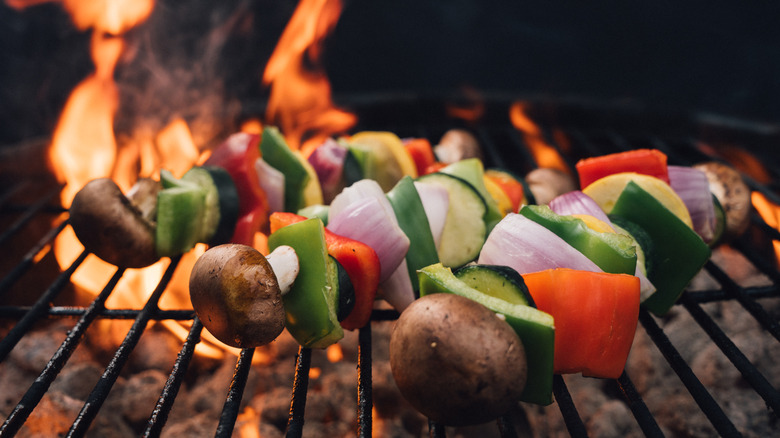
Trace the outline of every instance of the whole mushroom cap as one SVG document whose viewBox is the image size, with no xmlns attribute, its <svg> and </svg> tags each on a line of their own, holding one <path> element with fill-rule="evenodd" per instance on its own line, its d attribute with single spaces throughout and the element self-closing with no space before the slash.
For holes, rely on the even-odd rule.
<svg viewBox="0 0 780 438">
<path fill-rule="evenodd" d="M 209 249 L 195 263 L 190 278 L 190 296 L 193 307 L 205 328 L 224 344 L 239 348 L 251 348 L 269 344 L 284 330 L 285 315 L 280 288 L 275 274 L 270 264 L 262 254 L 250 246 L 235 244 L 224 244 Z"/>
</svg>

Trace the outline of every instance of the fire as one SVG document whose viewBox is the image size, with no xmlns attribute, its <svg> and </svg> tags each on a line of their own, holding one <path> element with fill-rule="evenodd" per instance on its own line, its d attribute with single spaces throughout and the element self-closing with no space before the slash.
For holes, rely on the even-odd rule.
<svg viewBox="0 0 780 438">
<path fill-rule="evenodd" d="M 335 27 L 342 9 L 342 0 L 302 0 L 299 4 L 283 33 L 266 67 L 263 77 L 263 83 L 271 88 L 266 117 L 269 122 L 279 126 L 292 148 L 301 150 L 302 155 L 307 156 L 326 139 L 338 133 L 344 132 L 356 124 L 356 116 L 334 107 L 331 97 L 331 86 L 321 66 L 324 39 Z"/>
<path fill-rule="evenodd" d="M 448 116 L 471 122 L 477 122 L 484 116 L 486 109 L 484 99 L 480 93 L 475 89 L 471 87 L 466 87 L 462 90 L 467 101 L 460 104 L 450 104 L 445 107 Z"/>
<path fill-rule="evenodd" d="M 523 135 L 525 142 L 530 148 L 538 167 L 557 169 L 571 174 L 571 170 L 556 149 L 545 141 L 543 133 L 539 126 L 526 114 L 526 105 L 522 102 L 515 102 L 510 108 L 510 119 L 514 127 L 520 131 Z"/>
<path fill-rule="evenodd" d="M 780 206 L 769 200 L 766 196 L 759 192 L 753 191 L 751 194 L 751 198 L 752 204 L 761 217 L 763 218 L 767 225 L 779 231 L 780 231 Z M 772 242 L 775 252 L 778 265 L 780 267 L 780 240 L 773 240 Z"/>
<path fill-rule="evenodd" d="M 67 100 L 55 129 L 49 149 L 48 162 L 53 173 L 64 186 L 61 196 L 61 205 L 69 207 L 77 191 L 93 178 L 111 177 L 123 191 L 128 191 L 139 177 L 159 178 L 159 169 L 168 169 L 178 178 L 194 165 L 202 164 L 208 156 L 194 141 L 190 128 L 183 119 L 174 119 L 157 132 L 142 126 L 135 127 L 132 138 L 118 137 L 114 131 L 114 120 L 120 108 L 119 88 L 114 79 L 116 67 L 125 49 L 125 34 L 148 18 L 154 9 L 154 0 L 98 0 L 87 2 L 75 0 L 56 0 L 68 11 L 75 26 L 91 33 L 91 49 L 94 71 L 76 86 Z M 334 28 L 342 9 L 341 0 L 304 0 L 298 5 L 267 65 L 262 81 L 271 89 L 267 111 L 268 123 L 278 124 L 293 147 L 307 154 L 327 137 L 344 132 L 357 122 L 354 115 L 333 107 L 329 82 L 321 67 L 323 41 Z M 107 308 L 141 308 L 147 302 L 171 262 L 164 259 L 144 269 L 130 269 L 125 272 L 106 304 Z M 181 258 L 173 277 L 161 297 L 159 305 L 160 309 L 190 309 L 188 282 L 193 263 L 207 248 L 200 245 Z M 79 292 L 92 297 L 101 292 L 117 268 L 90 254 L 70 279 Z M 63 270 L 71 265 L 84 249 L 69 226 L 57 238 L 51 248 Z M 239 350 L 225 346 L 204 329 L 196 353 L 220 359 L 227 352 L 237 354 Z M 167 320 L 162 323 L 183 340 L 187 335 L 192 323 Z M 254 355 L 253 363 L 273 362 L 273 350 L 258 349 L 259 353 Z M 252 119 L 242 124 L 242 130 L 259 133 L 266 122 Z M 5 0 L 9 6 L 20 9 L 48 0 Z M 267 249 L 266 236 L 258 234 L 256 241 L 259 250 Z M 334 355 L 341 352 L 334 350 L 328 354 Z"/>
</svg>

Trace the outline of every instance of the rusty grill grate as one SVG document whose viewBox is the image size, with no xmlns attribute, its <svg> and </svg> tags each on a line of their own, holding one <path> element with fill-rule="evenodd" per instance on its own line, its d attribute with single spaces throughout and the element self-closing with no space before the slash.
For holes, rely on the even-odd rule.
<svg viewBox="0 0 780 438">
<path fill-rule="evenodd" d="M 106 310 L 105 303 L 125 271 L 119 269 L 87 308 L 52 305 L 69 284 L 71 276 L 87 256 L 81 254 L 73 264 L 40 289 L 28 291 L 37 298 L 32 305 L 0 305 L 0 321 L 7 321 L 10 328 L 0 342 L 0 362 L 6 360 L 19 341 L 33 330 L 37 322 L 46 319 L 69 318 L 77 320 L 65 340 L 1 426 L 0 437 L 16 435 L 79 345 L 87 329 L 99 319 L 133 319 L 133 324 L 71 426 L 68 436 L 85 435 L 150 321 L 191 320 L 192 325 L 155 406 L 149 406 L 149 419 L 143 436 L 159 436 L 176 399 L 204 328 L 191 310 L 161 310 L 157 305 L 180 261 L 174 258 L 143 308 Z M 656 147 L 667 154 L 672 164 L 690 164 L 712 158 L 701 145 L 713 139 L 750 151 L 759 158 L 771 176 L 771 181 L 763 184 L 745 176 L 750 188 L 780 205 L 777 191 L 780 180 L 780 163 L 770 145 L 780 139 L 777 130 L 761 126 L 746 126 L 632 112 L 623 108 L 605 110 L 588 106 L 539 104 L 531 109 L 543 129 L 544 140 L 555 147 L 571 166 L 582 157 L 641 147 Z M 746 383 L 763 399 L 775 420 L 780 412 L 780 394 L 764 374 L 743 353 L 702 306 L 713 301 L 736 301 L 763 327 L 765 336 L 780 340 L 778 317 L 762 305 L 762 300 L 780 297 L 778 263 L 767 242 L 780 240 L 780 234 L 753 211 L 751 230 L 733 245 L 771 284 L 744 288 L 723 267 L 711 261 L 704 268 L 719 286 L 706 290 L 687 291 L 678 303 L 696 322 L 737 369 Z M 435 141 L 448 128 L 465 127 L 475 132 L 484 149 L 488 167 L 500 165 L 521 175 L 536 166 L 524 136 L 509 123 L 506 104 L 487 106 L 478 124 L 451 118 L 441 103 L 416 100 L 407 102 L 356 104 L 361 121 L 359 129 L 390 130 L 402 136 L 423 136 Z M 25 190 L 29 180 L 9 183 L 0 194 L 0 218 L 5 227 L 0 233 L 0 246 L 23 247 L 16 260 L 6 260 L 0 283 L 0 304 L 10 289 L 26 278 L 38 276 L 39 255 L 67 225 L 67 216 L 56 205 L 59 188 L 53 187 L 25 203 L 14 203 L 15 195 Z M 709 421 L 721 436 L 740 436 L 726 408 L 718 404 L 654 316 L 641 309 L 640 324 Z M 359 437 L 372 436 L 372 326 L 359 330 L 356 380 L 358 408 L 356 432 Z M 238 356 L 232 381 L 225 391 L 225 403 L 214 436 L 232 436 L 254 351 L 247 348 Z M 298 351 L 286 436 L 304 436 L 304 420 L 312 352 L 303 348 Z M 663 436 L 661 428 L 629 376 L 625 373 L 612 383 L 631 411 L 642 432 L 648 436 Z M 587 436 L 587 429 L 562 376 L 554 376 L 554 398 L 571 436 Z M 37 220 L 53 225 L 33 240 L 19 241 L 18 235 Z M 496 423 L 501 436 L 517 436 L 518 432 L 509 420 L 500 417 Z M 373 321 L 390 321 L 398 316 L 395 311 L 374 310 Z M 445 428 L 430 422 L 429 436 L 445 436 Z"/>
</svg>

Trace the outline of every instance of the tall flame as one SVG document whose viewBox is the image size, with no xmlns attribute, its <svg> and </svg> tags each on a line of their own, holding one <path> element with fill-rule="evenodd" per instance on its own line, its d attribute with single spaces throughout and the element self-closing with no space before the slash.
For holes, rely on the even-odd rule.
<svg viewBox="0 0 780 438">
<path fill-rule="evenodd" d="M 101 177 L 110 177 L 124 190 L 129 189 L 139 176 L 153 176 L 163 167 L 169 168 L 176 174 L 181 174 L 199 160 L 199 152 L 184 121 L 175 120 L 150 140 L 141 138 L 119 149 L 112 124 L 119 106 L 119 91 L 114 79 L 115 68 L 125 46 L 123 34 L 148 18 L 154 7 L 154 0 L 97 0 L 93 1 L 61 0 L 62 6 L 69 12 L 75 26 L 82 30 L 91 30 L 91 53 L 95 71 L 76 86 L 67 100 L 53 134 L 48 157 L 52 172 L 65 185 L 61 195 L 62 206 L 69 207 L 77 191 L 90 180 Z M 150 297 L 170 261 L 162 260 L 152 266 L 138 270 L 129 270 L 124 274 L 106 303 L 107 308 L 141 308 Z M 117 269 L 91 254 L 74 273 L 71 279 L 79 292 L 94 295 L 101 290 Z M 187 277 L 194 260 L 206 249 L 199 247 L 183 257 L 175 276 L 159 303 L 161 308 L 188 308 Z M 64 268 L 71 265 L 84 249 L 69 226 L 59 234 L 53 246 L 58 263 Z M 201 342 L 197 352 L 214 357 L 221 357 L 226 351 Z M 42 2 L 37 0 L 27 1 L 13 0 L 8 2 L 12 7 L 21 8 Z M 173 321 L 164 321 L 172 331 L 186 333 L 187 329 Z"/>
<path fill-rule="evenodd" d="M 355 115 L 334 107 L 331 97 L 331 86 L 322 67 L 322 57 L 324 41 L 334 28 L 342 10 L 342 0 L 301 0 L 270 58 L 263 76 L 263 84 L 270 86 L 270 94 L 266 117 L 269 123 L 280 126 L 292 148 L 301 150 L 302 155 L 307 156 L 327 138 L 346 131 L 356 123 Z"/>
<path fill-rule="evenodd" d="M 571 170 L 562 157 L 554 147 L 546 142 L 541 128 L 527 115 L 527 111 L 526 104 L 522 102 L 514 102 L 510 108 L 510 119 L 514 127 L 521 132 L 526 143 L 529 147 L 538 167 L 558 169 L 567 173 L 571 174 Z"/>
<path fill-rule="evenodd" d="M 61 195 L 62 206 L 69 207 L 77 191 L 93 178 L 110 177 L 126 192 L 139 177 L 156 177 L 162 167 L 179 177 L 194 165 L 202 163 L 208 155 L 198 149 L 187 124 L 181 119 L 174 120 L 157 133 L 143 127 L 136 127 L 132 138 L 117 140 L 114 130 L 114 119 L 119 108 L 119 88 L 114 79 L 115 68 L 125 48 L 124 34 L 151 16 L 155 0 L 5 0 L 9 6 L 19 9 L 46 2 L 58 2 L 70 15 L 75 26 L 91 33 L 91 51 L 95 70 L 75 87 L 65 104 L 52 137 L 48 158 L 52 172 L 65 187 Z M 344 132 L 356 123 L 356 116 L 333 107 L 329 82 L 321 67 L 323 41 L 335 26 L 342 8 L 340 0 L 303 0 L 296 10 L 269 62 L 263 79 L 271 89 L 267 117 L 284 131 L 293 147 L 309 151 L 333 134 Z M 127 270 L 106 303 L 107 308 L 139 308 L 146 303 L 171 261 L 164 259 L 147 268 Z M 206 249 L 205 245 L 199 245 L 182 257 L 171 281 L 161 298 L 159 307 L 163 309 L 191 308 L 188 290 L 189 274 L 195 261 Z M 95 296 L 106 284 L 117 268 L 90 255 L 74 273 L 71 280 L 79 292 Z M 57 259 L 63 269 L 74 262 L 84 249 L 69 226 L 57 238 L 53 248 Z M 239 350 L 224 346 L 205 330 L 201 336 L 208 341 L 198 344 L 195 352 L 218 358 L 229 352 L 237 354 Z M 186 323 L 162 321 L 173 332 L 184 339 L 189 329 Z M 272 354 L 260 351 L 252 357 L 254 363 L 267 363 L 273 360 Z M 246 124 L 243 128 L 255 132 L 261 129 L 260 122 Z"/>
</svg>

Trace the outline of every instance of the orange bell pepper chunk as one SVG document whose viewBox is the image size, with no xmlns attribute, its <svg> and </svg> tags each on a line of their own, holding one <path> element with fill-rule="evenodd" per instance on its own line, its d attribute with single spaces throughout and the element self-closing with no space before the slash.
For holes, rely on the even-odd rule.
<svg viewBox="0 0 780 438">
<path fill-rule="evenodd" d="M 370 320 L 379 282 L 380 268 L 380 263 L 375 251 L 369 246 L 359 241 L 336 234 L 325 228 L 325 240 L 328 252 L 332 256 L 344 267 L 352 283 L 355 293 L 355 302 L 352 312 L 340 323 L 343 329 L 352 330 L 365 326 Z M 271 233 L 285 226 L 308 219 L 295 213 L 281 212 L 273 212 L 270 217 Z"/>
<path fill-rule="evenodd" d="M 558 268 L 523 275 L 524 280 L 539 310 L 552 314 L 555 322 L 554 372 L 559 374 L 580 373 L 588 377 L 617 378 L 622 374 L 634 337 L 637 325 L 640 301 L 639 290 L 639 279 L 631 275 L 584 271 L 562 268 Z"/>
<path fill-rule="evenodd" d="M 628 151 L 583 159 L 577 162 L 576 167 L 579 176 L 581 188 L 585 188 L 593 182 L 601 178 L 615 173 L 632 172 L 653 176 L 662 180 L 668 184 L 669 182 L 667 162 L 667 156 L 658 149 L 637 149 Z"/>
</svg>

